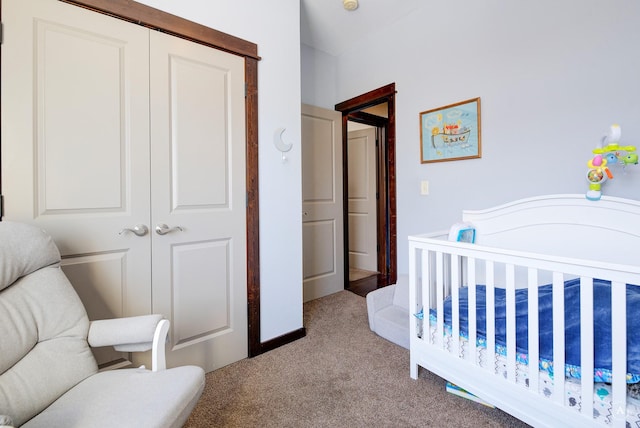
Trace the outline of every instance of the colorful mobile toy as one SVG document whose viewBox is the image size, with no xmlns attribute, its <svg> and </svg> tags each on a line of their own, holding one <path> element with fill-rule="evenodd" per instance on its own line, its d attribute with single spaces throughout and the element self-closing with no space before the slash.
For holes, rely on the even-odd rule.
<svg viewBox="0 0 640 428">
<path fill-rule="evenodd" d="M 595 156 L 588 161 L 587 165 L 589 169 L 587 173 L 586 178 L 589 183 L 589 189 L 586 194 L 586 198 L 590 200 L 596 201 L 601 198 L 601 185 L 608 179 L 613 179 L 613 175 L 610 169 L 611 166 L 620 165 L 624 168 L 630 164 L 638 164 L 638 157 L 635 146 L 622 146 L 619 144 L 621 133 L 620 125 L 612 125 L 608 134 L 602 138 L 601 146 L 596 147 L 592 152 Z"/>
</svg>

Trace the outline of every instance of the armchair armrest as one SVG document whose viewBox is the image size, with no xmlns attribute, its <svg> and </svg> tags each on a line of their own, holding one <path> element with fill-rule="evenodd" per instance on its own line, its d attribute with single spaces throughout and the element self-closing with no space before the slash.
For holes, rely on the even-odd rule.
<svg viewBox="0 0 640 428">
<path fill-rule="evenodd" d="M 170 323 L 158 314 L 92 321 L 89 328 L 88 339 L 89 345 L 93 347 L 113 346 L 115 350 L 122 352 L 141 352 L 152 350 L 152 371 L 164 370 L 166 368 L 165 345 Z"/>
</svg>

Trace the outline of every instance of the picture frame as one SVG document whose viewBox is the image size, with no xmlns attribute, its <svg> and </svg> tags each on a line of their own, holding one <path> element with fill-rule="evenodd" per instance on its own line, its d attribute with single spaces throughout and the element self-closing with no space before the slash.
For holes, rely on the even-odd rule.
<svg viewBox="0 0 640 428">
<path fill-rule="evenodd" d="M 420 113 L 420 145 L 421 163 L 427 163 L 481 158 L 481 112 L 480 97 L 425 111 Z"/>
</svg>

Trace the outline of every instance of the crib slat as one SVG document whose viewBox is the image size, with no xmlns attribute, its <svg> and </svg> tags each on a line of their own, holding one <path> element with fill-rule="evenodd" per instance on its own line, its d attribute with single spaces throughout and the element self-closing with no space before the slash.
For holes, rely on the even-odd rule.
<svg viewBox="0 0 640 428">
<path fill-rule="evenodd" d="M 467 261 L 468 277 L 468 326 L 469 352 L 466 358 L 476 364 L 477 362 L 477 311 L 476 288 L 476 262 L 475 258 L 468 257 Z"/>
<path fill-rule="evenodd" d="M 418 253 L 422 253 L 426 251 L 417 248 L 410 241 L 409 248 L 409 279 L 410 291 L 409 298 L 410 310 L 413 310 L 412 314 L 416 314 L 419 310 L 420 301 L 418 299 L 418 294 L 417 290 L 421 290 L 422 284 L 417 284 L 417 279 L 419 276 L 416 267 L 416 257 Z M 428 325 L 423 322 L 420 324 L 420 320 L 411 316 L 410 321 L 410 342 L 413 342 L 418 336 L 418 329 L 419 325 Z M 418 364 L 415 358 L 415 354 L 410 351 L 410 376 L 413 380 L 418 378 Z M 424 339 L 424 332 L 421 338 Z"/>
<path fill-rule="evenodd" d="M 436 254 L 436 297 L 437 313 L 436 336 L 434 342 L 436 344 L 441 348 L 445 349 L 445 342 L 443 334 L 444 330 L 444 270 L 443 261 L 444 259 L 442 251 L 438 251 Z"/>
<path fill-rule="evenodd" d="M 511 382 L 516 383 L 516 311 L 515 288 L 515 268 L 513 264 L 506 264 L 506 330 L 507 352 L 507 379 Z"/>
<path fill-rule="evenodd" d="M 563 273 L 553 271 L 552 297 L 553 337 L 553 362 L 554 384 L 553 401 L 560 405 L 564 405 L 565 384 L 564 380 L 565 376 L 565 342 L 564 319 L 565 308 L 564 301 L 564 288 Z"/>
<path fill-rule="evenodd" d="M 491 261 L 486 261 L 485 266 L 486 302 L 487 314 L 486 312 L 487 354 L 486 368 L 493 373 L 496 373 L 495 356 L 495 291 L 495 284 L 494 263 Z"/>
<path fill-rule="evenodd" d="M 432 278 L 434 274 L 435 267 L 430 262 L 433 255 L 433 251 L 423 250 L 421 260 L 421 270 L 422 274 L 421 283 L 419 286 L 421 292 L 423 315 L 423 321 L 422 325 L 423 331 L 423 339 L 430 343 L 432 339 L 430 332 L 430 312 L 432 296 Z"/>
<path fill-rule="evenodd" d="M 528 271 L 528 358 L 529 386 L 530 390 L 538 394 L 539 388 L 539 322 L 538 277 L 538 270 L 534 268 L 529 268 Z"/>
<path fill-rule="evenodd" d="M 612 409 L 613 421 L 612 425 L 615 427 L 625 427 L 626 401 L 626 373 L 627 369 L 626 364 L 627 349 L 626 302 L 626 285 L 621 282 L 612 282 L 612 301 L 612 388 Z"/>
<path fill-rule="evenodd" d="M 580 354 L 581 376 L 581 397 L 583 397 L 581 405 L 581 412 L 585 415 L 591 417 L 593 414 L 594 381 L 593 383 L 594 363 L 594 316 L 592 308 L 594 303 L 593 294 L 593 279 L 589 277 L 580 277 L 580 337 L 581 347 Z M 592 310 L 585 310 L 587 308 Z"/>
<path fill-rule="evenodd" d="M 460 340 L 458 339 L 460 335 L 459 308 L 459 298 L 460 276 L 460 257 L 456 255 L 451 255 L 451 286 L 452 308 L 452 346 L 451 351 L 457 358 L 460 357 Z"/>
</svg>

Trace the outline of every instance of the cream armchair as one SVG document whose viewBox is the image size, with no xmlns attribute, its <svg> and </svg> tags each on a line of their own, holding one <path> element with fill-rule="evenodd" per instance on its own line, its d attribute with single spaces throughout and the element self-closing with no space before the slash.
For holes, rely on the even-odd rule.
<svg viewBox="0 0 640 428">
<path fill-rule="evenodd" d="M 160 314 L 89 322 L 85 309 L 75 291 L 60 268 L 60 253 L 51 238 L 41 229 L 21 223 L 0 222 L 0 426 L 49 427 L 180 427 L 185 422 L 201 395 L 204 385 L 204 372 L 200 367 L 188 366 L 166 369 L 164 350 L 169 324 Z M 131 352 L 152 350 L 152 368 L 121 369 L 100 372 L 89 346 L 114 346 L 118 351 Z"/>
</svg>

